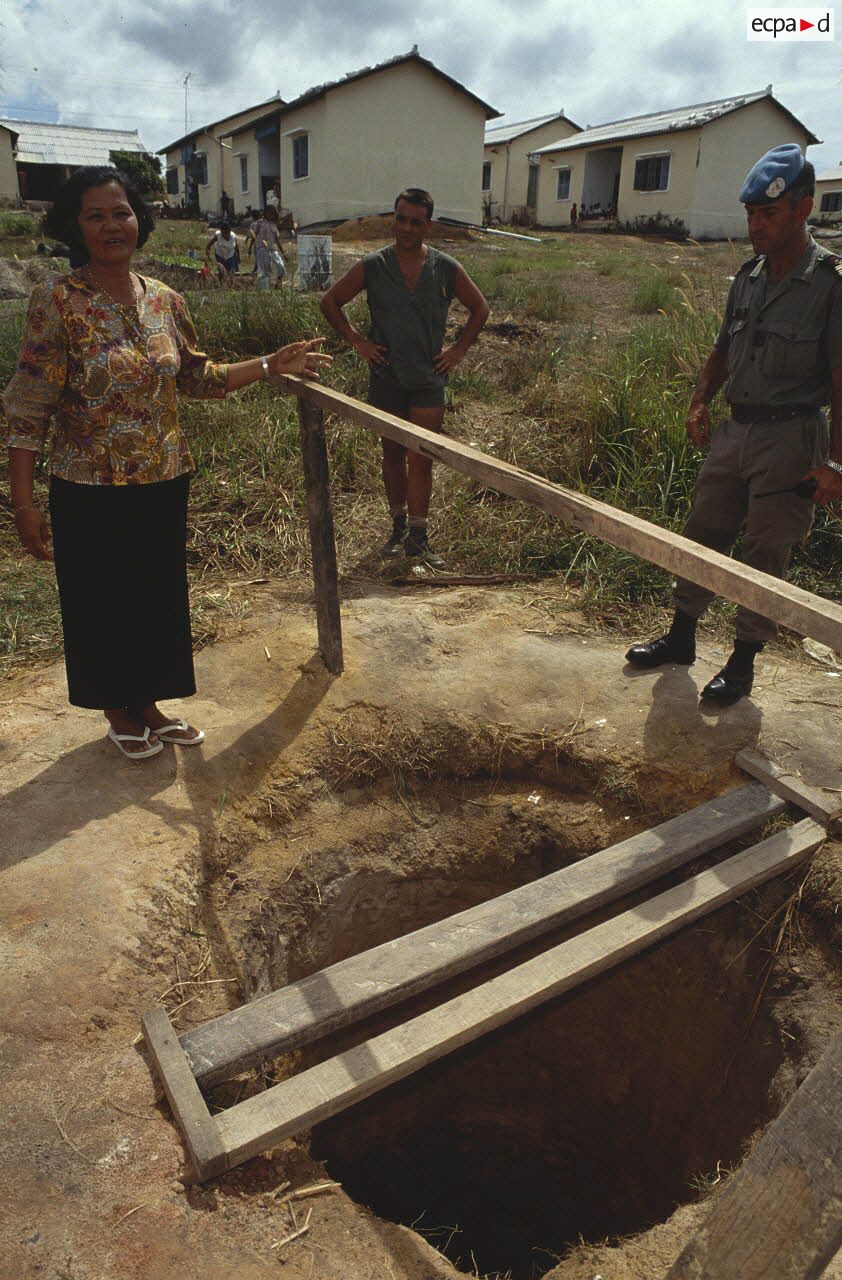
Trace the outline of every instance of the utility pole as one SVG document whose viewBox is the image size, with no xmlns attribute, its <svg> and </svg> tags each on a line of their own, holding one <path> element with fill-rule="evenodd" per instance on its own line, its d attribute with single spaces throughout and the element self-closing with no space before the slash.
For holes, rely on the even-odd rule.
<svg viewBox="0 0 842 1280">
<path fill-rule="evenodd" d="M 188 95 L 188 83 L 192 73 L 188 72 L 183 80 L 184 94 L 184 131 L 186 135 L 189 131 L 189 118 Z"/>
</svg>

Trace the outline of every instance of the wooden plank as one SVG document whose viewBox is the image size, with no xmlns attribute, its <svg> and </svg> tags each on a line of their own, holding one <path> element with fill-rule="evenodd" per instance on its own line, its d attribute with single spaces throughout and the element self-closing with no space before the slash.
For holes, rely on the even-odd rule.
<svg viewBox="0 0 842 1280">
<path fill-rule="evenodd" d="M 842 821 L 842 806 L 829 801 L 821 792 L 809 786 L 797 775 L 786 771 L 783 767 L 759 753 L 745 748 L 736 755 L 735 762 L 741 769 L 767 786 L 770 790 L 830 828 Z"/>
<path fill-rule="evenodd" d="M 292 376 L 277 380 L 284 390 L 449 466 L 497 490 L 529 502 L 573 526 L 659 565 L 670 573 L 684 577 L 796 631 L 815 638 L 842 653 L 842 607 L 625 512 L 508 464 L 452 439 L 431 432 L 345 396 L 339 392 Z"/>
<path fill-rule="evenodd" d="M 224 1171 L 227 1166 L 225 1149 L 218 1130 L 217 1121 L 210 1114 L 166 1012 L 162 1007 L 156 1007 L 141 1018 L 144 1040 L 185 1141 L 186 1146 L 199 1180 L 203 1181 Z"/>
<path fill-rule="evenodd" d="M 240 1070 L 307 1043 L 417 993 L 617 898 L 731 839 L 749 832 L 785 808 L 785 803 L 754 782 L 538 880 L 339 963 L 182 1034 L 181 1043 L 197 1079 L 205 1086 L 230 1077 Z"/>
<path fill-rule="evenodd" d="M 552 998 L 605 971 L 757 885 L 796 866 L 825 839 L 824 829 L 808 818 L 723 863 L 489 981 L 456 998 L 221 1113 L 218 1122 L 231 1167 L 303 1129 L 324 1120 Z"/>
<path fill-rule="evenodd" d="M 336 550 L 327 452 L 322 410 L 300 398 L 299 407 L 300 433 L 314 579 L 319 649 L 327 670 L 333 674 L 341 674 L 344 665 L 343 658 Z"/>
<path fill-rule="evenodd" d="M 842 1246 L 842 1034 L 836 1038 L 778 1118 L 768 1128 L 742 1167 L 713 1203 L 706 1221 L 669 1271 L 667 1280 L 817 1280 Z"/>
</svg>

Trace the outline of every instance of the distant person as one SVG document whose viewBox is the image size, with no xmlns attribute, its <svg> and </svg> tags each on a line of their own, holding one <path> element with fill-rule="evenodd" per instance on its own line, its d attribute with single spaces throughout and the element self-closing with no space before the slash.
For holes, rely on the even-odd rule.
<svg viewBox="0 0 842 1280">
<path fill-rule="evenodd" d="M 577 225 L 578 215 L 577 205 L 575 202 L 571 205 L 570 212 L 570 220 L 571 228 L 575 230 Z"/>
<path fill-rule="evenodd" d="M 743 264 L 731 285 L 722 326 L 692 395 L 686 429 L 695 446 L 711 447 L 699 473 L 684 536 L 726 555 L 741 535 L 741 561 L 780 579 L 785 576 L 793 549 L 809 532 L 816 504 L 842 499 L 842 260 L 814 242 L 805 225 L 813 206 L 816 173 L 795 142 L 768 151 L 749 172 L 738 195 L 746 210 L 748 231 L 756 257 Z M 641 668 L 694 663 L 696 624 L 714 597 L 713 591 L 679 578 L 673 589 L 674 618 L 668 634 L 628 650 L 627 662 Z M 777 633 L 776 623 L 742 606 L 737 609 L 735 646 L 725 666 L 701 691 L 704 701 L 725 707 L 752 692 L 755 656 Z M 723 384 L 730 407 L 730 417 L 712 433 L 708 405 Z M 821 408 L 831 404 L 831 431 Z"/>
<path fill-rule="evenodd" d="M 135 763 L 162 752 L 165 742 L 187 747 L 200 744 L 205 733 L 159 709 L 158 700 L 184 699 L 195 692 L 186 565 L 186 536 L 189 478 L 195 466 L 177 414 L 181 394 L 211 400 L 277 373 L 316 377 L 329 358 L 317 352 L 322 339 L 295 343 L 265 356 L 234 363 L 214 363 L 200 350 L 185 300 L 166 285 L 131 270 L 134 251 L 143 246 L 154 225 L 146 206 L 126 176 L 112 167 L 78 168 L 60 190 L 45 220 L 45 233 L 66 242 L 82 265 L 33 289 L 17 367 L 3 398 L 8 429 L 9 473 L 14 522 L 21 544 L 37 560 L 51 560 L 51 532 L 59 593 L 70 704 L 105 712 L 108 741 Z M 34 469 L 49 434 L 50 525 L 34 499 Z"/>
<path fill-rule="evenodd" d="M 213 248 L 218 277 L 223 279 L 239 271 L 239 264 L 240 260 L 238 239 L 227 220 L 223 220 L 219 230 L 215 232 L 206 245 L 205 256 L 206 265 L 210 265 L 211 251 Z"/>
<path fill-rule="evenodd" d="M 275 182 L 269 189 L 266 194 L 265 201 L 265 207 L 270 208 L 274 208 L 276 212 L 279 212 L 280 204 L 280 188 L 279 183 Z"/>
<path fill-rule="evenodd" d="M 489 314 L 488 302 L 458 262 L 424 242 L 433 216 L 433 200 L 427 191 L 408 187 L 394 201 L 393 244 L 364 257 L 322 297 L 321 308 L 329 323 L 370 366 L 368 403 L 434 432 L 442 430 L 446 384 L 450 371 L 459 364 L 485 324 Z M 445 561 L 430 548 L 427 528 L 432 482 L 432 460 L 382 437 L 384 487 L 393 523 L 392 532 L 382 550 L 383 557 L 420 557 L 433 567 L 443 567 Z M 341 309 L 365 289 L 371 320 L 366 338 L 348 320 Z M 469 318 L 456 342 L 443 349 L 448 312 L 454 296 L 469 310 Z"/>
<path fill-rule="evenodd" d="M 277 208 L 268 204 L 263 215 L 254 222 L 249 229 L 247 240 L 249 251 L 253 251 L 257 288 L 261 290 L 269 290 L 274 282 L 282 283 L 286 275 L 286 266 L 280 247 L 280 234 L 278 224 Z"/>
<path fill-rule="evenodd" d="M 233 216 L 234 211 L 233 206 L 233 201 L 224 189 L 221 194 L 220 207 L 222 220 L 230 221 Z"/>
</svg>

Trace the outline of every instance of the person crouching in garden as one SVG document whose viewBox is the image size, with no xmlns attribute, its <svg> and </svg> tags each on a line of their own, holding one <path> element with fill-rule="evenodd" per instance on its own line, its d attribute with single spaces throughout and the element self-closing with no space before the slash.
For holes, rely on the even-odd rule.
<svg viewBox="0 0 842 1280">
<path fill-rule="evenodd" d="M 220 226 L 207 243 L 205 253 L 205 264 L 209 269 L 212 249 L 214 253 L 217 279 L 230 281 L 231 275 L 239 271 L 240 259 L 238 239 L 232 229 L 229 221 L 223 220 Z"/>
<path fill-rule="evenodd" d="M 200 351 L 185 300 L 164 284 L 132 271 L 132 257 L 154 228 L 148 209 L 125 176 L 112 167 L 84 167 L 65 183 L 45 220 L 45 233 L 67 243 L 82 266 L 33 290 L 16 372 L 3 396 L 8 423 L 10 487 L 16 527 L 24 548 L 37 559 L 50 559 L 50 526 L 33 499 L 34 465 L 52 423 L 49 510 L 62 619 L 69 697 L 73 705 L 104 710 L 109 738 L 126 757 L 137 762 L 160 752 L 165 742 L 188 746 L 202 742 L 204 732 L 159 710 L 158 700 L 182 699 L 195 692 L 185 552 L 188 487 L 194 464 L 178 419 L 178 393 L 216 399 L 263 378 L 290 373 L 317 378 L 330 359 L 316 350 L 323 339 L 294 343 L 266 356 L 231 364 L 216 364 Z"/>
</svg>

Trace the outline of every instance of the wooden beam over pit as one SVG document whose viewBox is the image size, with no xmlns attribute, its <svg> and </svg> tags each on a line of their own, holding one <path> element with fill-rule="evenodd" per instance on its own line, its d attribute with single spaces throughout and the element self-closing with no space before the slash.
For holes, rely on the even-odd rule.
<svg viewBox="0 0 842 1280">
<path fill-rule="evenodd" d="M 715 1200 L 705 1222 L 667 1274 L 666 1280 L 819 1280 L 842 1245 L 842 1117 L 839 1112 L 842 1095 L 842 1035 L 838 1035 L 782 1113 L 769 1127 L 739 1171 Z"/>
<path fill-rule="evenodd" d="M 813 637 L 842 653 L 842 606 L 743 564 L 674 533 L 580 493 L 572 491 L 445 436 L 437 434 L 310 381 L 290 376 L 272 380 L 276 385 L 308 405 L 330 411 L 508 495 L 528 502 L 570 525 L 651 562 L 677 576 L 684 577 L 805 636 Z"/>
</svg>

